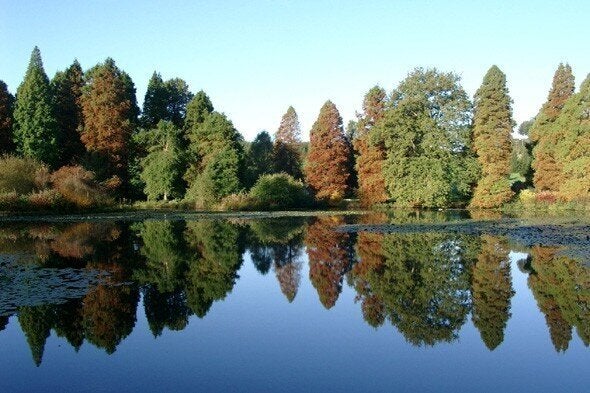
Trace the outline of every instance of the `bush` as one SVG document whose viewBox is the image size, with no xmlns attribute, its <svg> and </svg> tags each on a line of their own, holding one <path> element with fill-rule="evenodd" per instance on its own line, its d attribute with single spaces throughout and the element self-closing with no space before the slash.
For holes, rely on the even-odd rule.
<svg viewBox="0 0 590 393">
<path fill-rule="evenodd" d="M 94 180 L 94 173 L 86 170 L 80 166 L 64 166 L 51 175 L 51 181 L 55 190 L 61 194 L 66 201 L 80 208 L 85 208 L 107 204 L 111 202 L 103 190 Z"/>
<path fill-rule="evenodd" d="M 556 194 L 550 191 L 542 191 L 538 193 L 537 193 L 535 197 L 535 198 L 537 202 L 546 203 L 554 203 L 558 200 Z"/>
<path fill-rule="evenodd" d="M 259 208 L 259 204 L 249 194 L 241 193 L 228 195 L 227 197 L 223 198 L 218 207 L 222 210 L 233 211 L 256 210 Z"/>
<path fill-rule="evenodd" d="M 536 195 L 534 191 L 529 189 L 525 189 L 520 192 L 519 196 L 519 200 L 522 204 L 526 206 L 530 206 L 534 204 L 536 200 Z"/>
<path fill-rule="evenodd" d="M 0 193 L 0 210 L 13 210 L 18 208 L 19 204 L 19 195 L 15 192 L 14 191 L 10 192 Z"/>
<path fill-rule="evenodd" d="M 261 176 L 250 191 L 249 195 L 261 209 L 269 210 L 278 209 L 304 207 L 310 205 L 310 197 L 303 184 L 292 177 L 284 173 L 265 175 Z"/>
<path fill-rule="evenodd" d="M 54 208 L 61 206 L 63 203 L 63 198 L 61 194 L 57 191 L 52 189 L 47 189 L 28 195 L 27 197 L 28 207 L 35 209 L 42 210 Z"/>
<path fill-rule="evenodd" d="M 9 193 L 14 192 L 19 195 L 26 194 L 43 189 L 46 185 L 47 176 L 48 172 L 47 168 L 37 161 L 31 158 L 24 158 L 12 156 L 5 156 L 0 159 L 0 193 Z"/>
</svg>

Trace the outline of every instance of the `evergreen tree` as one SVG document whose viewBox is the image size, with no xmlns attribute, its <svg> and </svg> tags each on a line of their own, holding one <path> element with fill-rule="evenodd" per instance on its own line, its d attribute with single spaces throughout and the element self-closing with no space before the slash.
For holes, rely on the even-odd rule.
<svg viewBox="0 0 590 393">
<path fill-rule="evenodd" d="M 262 130 L 256 137 L 249 147 L 247 153 L 246 159 L 247 163 L 245 184 L 248 189 L 255 184 L 259 177 L 265 174 L 269 174 L 273 172 L 273 143 L 268 132 Z"/>
<path fill-rule="evenodd" d="M 107 187 L 124 195 L 128 177 L 128 164 L 130 140 L 133 131 L 136 124 L 138 111 L 133 83 L 128 75 L 115 66 L 115 62 L 109 58 L 103 63 L 96 66 L 87 73 L 88 84 L 85 89 L 82 98 L 84 121 L 84 128 L 81 138 L 89 155 L 89 164 L 96 173 L 99 180 L 104 181 Z"/>
<path fill-rule="evenodd" d="M 142 169 L 141 178 L 145 184 L 144 191 L 149 200 L 155 200 L 162 197 L 165 202 L 169 197 L 176 198 L 181 198 L 184 194 L 184 183 L 182 179 L 185 168 L 185 162 L 181 147 L 182 133 L 171 121 L 159 121 L 157 128 L 146 132 L 144 137 L 150 139 L 149 144 L 149 153 L 141 162 Z"/>
<path fill-rule="evenodd" d="M 18 318 L 21 328 L 27 339 L 32 355 L 34 363 L 37 367 L 41 365 L 46 340 L 49 336 L 53 321 L 52 314 L 53 314 L 51 306 L 47 305 L 43 305 L 41 306 L 30 306 L 19 308 Z"/>
<path fill-rule="evenodd" d="M 51 86 L 53 94 L 55 109 L 55 113 L 59 129 L 59 140 L 60 154 L 59 165 L 64 165 L 71 164 L 79 160 L 83 156 L 85 149 L 80 138 L 80 134 L 83 128 L 82 97 L 82 91 L 85 84 L 84 75 L 79 63 L 76 59 L 74 63 L 63 72 L 57 72 L 51 82 Z"/>
<path fill-rule="evenodd" d="M 471 104 L 465 92 L 459 83 L 460 78 L 452 73 L 441 73 L 435 69 L 426 70 L 418 68 L 409 74 L 392 93 L 390 107 L 386 111 L 383 118 L 374 129 L 374 139 L 385 145 L 386 157 L 384 164 L 385 183 L 389 195 L 397 205 L 417 207 L 440 207 L 464 204 L 469 197 L 477 172 L 476 163 L 470 151 L 471 127 Z"/>
<path fill-rule="evenodd" d="M 141 119 L 142 126 L 148 129 L 152 129 L 156 127 L 161 120 L 167 120 L 168 94 L 165 84 L 160 74 L 154 71 L 154 72 L 148 83 L 147 90 L 144 98 L 143 109 Z"/>
<path fill-rule="evenodd" d="M 371 141 L 372 130 L 375 124 L 383 118 L 387 100 L 385 90 L 379 86 L 375 86 L 366 93 L 363 103 L 363 112 L 359 119 L 357 129 L 357 134 L 354 140 L 354 149 L 356 153 L 356 171 L 358 174 L 358 192 L 360 201 L 363 205 L 367 206 L 386 201 L 387 197 L 383 172 L 383 164 L 385 157 L 385 149 L 383 144 L 375 141 Z"/>
<path fill-rule="evenodd" d="M 202 89 L 188 102 L 186 109 L 186 117 L 184 126 L 186 134 L 186 139 L 190 140 L 191 136 L 205 120 L 208 115 L 214 111 L 213 105 L 210 99 Z"/>
<path fill-rule="evenodd" d="M 168 96 L 167 109 L 167 116 L 169 116 L 165 119 L 170 121 L 178 127 L 183 128 L 187 112 L 188 103 L 193 99 L 193 94 L 190 92 L 188 84 L 183 79 L 177 78 L 166 80 L 165 85 Z"/>
<path fill-rule="evenodd" d="M 224 115 L 217 112 L 213 112 L 206 116 L 203 123 L 193 128 L 190 136 L 190 148 L 194 158 L 185 176 L 189 184 L 189 190 L 186 198 L 193 200 L 201 207 L 207 207 L 230 194 L 238 192 L 241 188 L 244 175 L 243 163 L 244 159 L 242 137 L 234 127 L 231 121 Z"/>
<path fill-rule="evenodd" d="M 14 97 L 8 90 L 6 83 L 0 80 L 0 155 L 14 151 L 13 134 L 13 121 L 14 101 Z"/>
<path fill-rule="evenodd" d="M 25 156 L 34 158 L 51 166 L 56 165 L 59 157 L 58 134 L 59 130 L 53 106 L 50 84 L 43 67 L 40 51 L 36 46 L 32 53 L 27 71 L 24 80 L 18 88 L 17 93 L 14 114 L 14 139 L 18 152 Z"/>
<path fill-rule="evenodd" d="M 283 172 L 288 174 L 299 180 L 303 178 L 302 167 L 302 160 L 300 148 L 301 142 L 301 134 L 298 116 L 294 108 L 291 105 L 283 116 L 279 127 L 275 135 L 274 149 L 273 153 L 274 167 L 274 171 L 278 173 Z"/>
<path fill-rule="evenodd" d="M 482 84 L 475 94 L 474 127 L 473 132 L 473 147 L 481 167 L 482 173 L 474 193 L 470 206 L 484 208 L 497 207 L 509 201 L 513 195 L 508 178 L 510 171 L 511 141 L 511 134 L 514 123 L 512 116 L 512 102 L 506 84 L 506 75 L 496 66 L 492 66 L 485 76 Z"/>
<path fill-rule="evenodd" d="M 582 84 L 578 93 L 571 96 L 566 103 L 554 125 L 556 132 L 560 137 L 555 146 L 556 160 L 562 164 L 559 191 L 559 197 L 567 201 L 579 200 L 586 201 L 590 198 L 590 74 Z"/>
<path fill-rule="evenodd" d="M 306 181 L 313 191 L 318 200 L 339 201 L 344 197 L 347 191 L 348 179 L 350 175 L 348 171 L 348 163 L 349 153 L 342 125 L 342 119 L 336 107 L 331 101 L 327 101 L 321 109 L 318 118 L 314 124 L 310 133 L 310 148 L 305 169 L 305 175 Z"/>
<path fill-rule="evenodd" d="M 534 160 L 532 164 L 534 171 L 534 185 L 537 191 L 544 191 L 557 192 L 561 183 L 561 173 L 563 163 L 558 160 L 556 156 L 556 146 L 561 136 L 560 131 L 554 125 L 562 110 L 567 100 L 571 97 L 574 92 L 575 86 L 575 81 L 570 65 L 566 65 L 560 64 L 554 74 L 552 86 L 549 92 L 547 101 L 543 105 L 530 130 L 531 138 L 535 145 L 533 150 Z"/>
</svg>

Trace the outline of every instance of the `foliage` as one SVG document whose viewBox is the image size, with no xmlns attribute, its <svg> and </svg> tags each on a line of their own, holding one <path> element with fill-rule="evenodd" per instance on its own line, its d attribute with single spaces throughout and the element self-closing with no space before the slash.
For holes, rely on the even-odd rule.
<svg viewBox="0 0 590 393">
<path fill-rule="evenodd" d="M 36 159 L 50 166 L 56 165 L 59 156 L 58 141 L 58 123 L 55 117 L 51 90 L 48 78 L 44 70 L 40 51 L 36 46 L 32 52 L 28 68 L 23 81 L 18 88 L 14 112 L 14 139 L 18 152 L 25 156 Z"/>
<path fill-rule="evenodd" d="M 20 195 L 28 194 L 34 191 L 39 191 L 45 187 L 47 170 L 43 165 L 33 158 L 23 158 L 12 156 L 5 156 L 0 159 L 0 192 L 5 193 L 14 192 Z"/>
<path fill-rule="evenodd" d="M 124 196 L 128 177 L 127 171 L 129 151 L 129 143 L 136 121 L 138 111 L 135 96 L 135 88 L 129 76 L 118 68 L 113 60 L 109 58 L 103 63 L 96 66 L 87 73 L 88 84 L 85 88 L 82 98 L 84 121 L 84 128 L 81 138 L 90 156 L 89 166 L 96 174 L 98 181 L 106 181 L 107 187 Z"/>
<path fill-rule="evenodd" d="M 477 156 L 482 172 L 471 202 L 471 207 L 486 208 L 497 207 L 509 201 L 513 195 L 508 178 L 510 172 L 511 134 L 514 123 L 512 116 L 512 102 L 506 84 L 506 77 L 497 66 L 492 66 L 485 75 L 482 84 L 475 94 L 474 110 L 473 149 Z"/>
<path fill-rule="evenodd" d="M 162 197 L 166 201 L 168 197 L 179 198 L 184 195 L 184 183 L 182 178 L 185 168 L 185 158 L 181 149 L 182 139 L 181 130 L 176 127 L 172 122 L 166 121 L 160 121 L 155 129 L 143 133 L 142 137 L 147 140 L 149 154 L 145 158 L 141 160 L 142 171 L 140 176 L 145 185 L 144 191 L 149 200 L 156 200 Z"/>
<path fill-rule="evenodd" d="M 261 131 L 256 137 L 249 147 L 246 153 L 246 173 L 245 186 L 249 189 L 254 185 L 260 176 L 274 172 L 273 171 L 273 143 L 270 136 L 267 131 Z"/>
<path fill-rule="evenodd" d="M 278 173 L 283 172 L 290 175 L 299 180 L 303 179 L 302 164 L 302 158 L 300 149 L 301 141 L 301 131 L 297 113 L 291 105 L 282 117 L 280 125 L 275 135 L 275 140 L 273 150 L 273 160 L 274 172 Z"/>
<path fill-rule="evenodd" d="M 213 105 L 210 99 L 202 89 L 188 102 L 186 109 L 186 117 L 184 127 L 187 134 L 185 138 L 191 140 L 191 136 L 205 120 L 208 115 L 214 111 Z"/>
<path fill-rule="evenodd" d="M 79 208 L 85 208 L 101 206 L 112 202 L 100 185 L 96 183 L 94 173 L 86 170 L 80 166 L 65 166 L 51 174 L 51 181 L 54 189 L 68 202 Z"/>
<path fill-rule="evenodd" d="M 78 61 L 76 59 L 74 63 L 63 72 L 57 72 L 51 82 L 51 88 L 53 96 L 55 113 L 59 131 L 58 137 L 59 153 L 59 165 L 65 165 L 72 164 L 78 161 L 83 156 L 85 149 L 80 138 L 80 134 L 83 129 L 82 96 L 82 92 L 85 82 L 83 71 Z"/>
<path fill-rule="evenodd" d="M 336 107 L 331 101 L 327 101 L 322 107 L 319 115 L 310 132 L 310 148 L 305 168 L 305 180 L 318 200 L 325 200 L 329 202 L 337 202 L 344 198 L 347 191 L 349 174 L 349 148 L 345 138 L 342 123 L 342 119 Z"/>
<path fill-rule="evenodd" d="M 512 149 L 510 163 L 510 172 L 519 174 L 526 179 L 525 182 L 527 185 L 531 179 L 532 181 L 532 167 L 531 169 L 532 157 L 530 152 L 531 146 L 527 140 L 517 139 L 512 139 Z"/>
<path fill-rule="evenodd" d="M 355 168 L 358 175 L 358 192 L 360 201 L 363 205 L 368 206 L 387 201 L 387 196 L 385 186 L 385 181 L 383 171 L 383 167 L 385 156 L 385 146 L 381 141 L 377 142 L 371 140 L 374 125 L 382 119 L 386 108 L 387 100 L 385 90 L 378 86 L 375 86 L 366 93 L 363 103 L 363 114 L 359 116 L 355 138 L 353 140 L 354 149 L 356 153 L 356 163 Z"/>
<path fill-rule="evenodd" d="M 561 183 L 561 178 L 562 164 L 557 158 L 556 145 L 565 130 L 561 129 L 554 124 L 569 98 L 573 95 L 575 88 L 575 82 L 571 67 L 568 65 L 559 64 L 553 78 L 552 86 L 549 92 L 547 100 L 543 105 L 535 119 L 530 132 L 530 136 L 535 145 L 533 150 L 534 160 L 532 164 L 534 171 L 534 182 L 535 188 L 539 191 L 546 191 L 557 192 Z"/>
<path fill-rule="evenodd" d="M 415 207 L 442 207 L 465 203 L 469 198 L 478 169 L 470 151 L 471 131 L 471 105 L 464 90 L 459 83 L 459 77 L 452 73 L 441 73 L 434 69 L 425 70 L 417 68 L 392 92 L 391 107 L 386 110 L 383 121 L 379 122 L 374 134 L 374 142 L 383 143 L 386 150 L 386 158 L 384 164 L 385 184 L 390 196 L 397 205 Z"/>
<path fill-rule="evenodd" d="M 10 153 L 14 150 L 13 135 L 13 115 L 15 98 L 8 90 L 6 83 L 0 80 L 0 154 L 5 154 Z"/>
<path fill-rule="evenodd" d="M 258 208 L 264 210 L 285 209 L 309 206 L 310 202 L 310 198 L 303 184 L 292 177 L 284 173 L 265 175 L 261 176 L 250 191 L 249 196 L 256 204 Z"/>
<path fill-rule="evenodd" d="M 183 80 L 178 78 L 171 79 L 164 82 L 160 74 L 156 72 L 154 72 L 148 84 L 147 90 L 145 95 L 141 120 L 142 125 L 148 129 L 155 128 L 161 120 L 172 122 L 176 127 L 183 128 L 188 103 L 192 100 L 193 95 L 189 90 L 187 83 Z"/>
</svg>

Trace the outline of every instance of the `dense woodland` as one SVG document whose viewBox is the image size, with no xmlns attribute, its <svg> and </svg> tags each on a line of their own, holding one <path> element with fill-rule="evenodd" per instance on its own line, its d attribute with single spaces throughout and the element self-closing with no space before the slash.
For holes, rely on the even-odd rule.
<svg viewBox="0 0 590 393">
<path fill-rule="evenodd" d="M 586 290 L 590 272 L 579 260 L 566 255 L 557 247 L 536 246 L 524 248 L 504 237 L 435 233 L 407 234 L 345 233 L 336 229 L 346 222 L 343 217 L 325 216 L 312 218 L 279 219 L 233 222 L 216 220 L 183 222 L 150 220 L 129 225 L 111 222 L 44 224 L 5 226 L 0 233 L 0 252 L 5 255 L 20 255 L 4 293 L 11 294 L 14 286 L 27 288 L 16 300 L 2 303 L 5 309 L 0 309 L 0 335 L 9 322 L 9 316 L 17 314 L 12 323 L 18 323 L 30 347 L 34 363 L 41 364 L 45 343 L 52 330 L 77 350 L 86 342 L 112 354 L 135 327 L 138 304 L 143 305 L 150 330 L 156 338 L 166 330 L 182 330 L 206 316 L 231 293 L 239 278 L 238 272 L 244 263 L 253 263 L 258 272 L 277 283 L 286 304 L 296 302 L 302 282 L 309 281 L 317 293 L 317 299 L 327 310 L 338 306 L 339 297 L 346 285 L 355 290 L 358 311 L 373 328 L 395 329 L 415 346 L 429 346 L 457 340 L 461 329 L 471 319 L 486 347 L 493 350 L 502 344 L 511 312 L 511 304 L 514 293 L 509 254 L 514 247 L 530 255 L 519 262 L 519 268 L 526 274 L 529 288 L 545 318 L 555 351 L 564 352 L 577 334 L 586 347 L 590 342 L 590 293 Z M 76 287 L 66 274 L 72 268 L 88 273 L 94 271 L 108 272 L 103 281 L 82 287 L 82 293 L 71 293 Z M 424 222 L 440 220 L 440 211 L 432 214 L 362 217 L 369 222 Z M 43 268 L 59 268 L 59 279 L 42 280 Z M 36 303 L 24 281 L 33 279 L 40 288 Z M 41 269 L 36 277 L 27 267 Z M 309 275 L 304 277 L 307 262 Z"/>
<path fill-rule="evenodd" d="M 23 81 L 13 96 L 0 80 L 0 210 L 86 208 L 138 201 L 164 201 L 156 206 L 176 204 L 199 209 L 255 209 L 311 207 L 322 205 L 338 205 L 344 198 L 358 198 L 363 206 L 386 205 L 429 208 L 459 207 L 496 208 L 512 202 L 527 207 L 543 204 L 587 205 L 590 200 L 590 77 L 586 78 L 577 93 L 570 65 L 558 65 L 547 99 L 536 117 L 518 127 L 526 139 L 513 139 L 512 101 L 506 83 L 506 75 L 496 66 L 491 66 L 472 100 L 466 93 L 457 74 L 417 67 L 389 93 L 379 86 L 371 88 L 364 97 L 361 113 L 345 127 L 335 104 L 327 100 L 310 130 L 309 143 L 303 141 L 295 108 L 289 106 L 273 136 L 264 131 L 247 143 L 226 115 L 216 109 L 205 92 L 192 93 L 186 82 L 179 78 L 165 80 L 156 71 L 150 78 L 141 111 L 138 105 L 133 80 L 109 58 L 85 71 L 77 61 L 50 80 L 44 70 L 39 49 L 34 49 Z"/>
</svg>

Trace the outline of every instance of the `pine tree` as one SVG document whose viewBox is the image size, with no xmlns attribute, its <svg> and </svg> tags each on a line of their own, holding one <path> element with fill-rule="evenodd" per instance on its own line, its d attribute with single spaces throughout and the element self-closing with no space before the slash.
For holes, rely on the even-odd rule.
<svg viewBox="0 0 590 393">
<path fill-rule="evenodd" d="M 555 148 L 560 138 L 559 130 L 555 129 L 554 124 L 561 112 L 567 100 L 571 97 L 574 92 L 575 86 L 575 81 L 570 65 L 559 64 L 553 78 L 552 86 L 547 99 L 536 118 L 530 130 L 531 138 L 535 145 L 533 149 L 534 159 L 532 165 L 534 172 L 533 182 L 537 191 L 544 191 L 557 192 L 561 183 L 561 177 L 562 163 L 557 160 Z"/>
<path fill-rule="evenodd" d="M 383 167 L 388 195 L 397 205 L 413 207 L 444 207 L 464 204 L 469 198 L 472 184 L 475 180 L 477 171 L 476 163 L 470 151 L 471 137 L 471 104 L 466 93 L 459 83 L 460 79 L 456 74 L 439 72 L 435 69 L 425 69 L 417 68 L 392 92 L 390 107 L 385 111 L 384 118 L 374 128 L 372 138 L 385 146 L 386 158 Z"/>
<path fill-rule="evenodd" d="M 567 201 L 581 200 L 586 202 L 590 197 L 590 74 L 580 86 L 580 91 L 569 98 L 554 125 L 555 131 L 560 137 L 555 146 L 555 159 L 562 164 L 562 170 L 560 178 L 558 196 Z"/>
<path fill-rule="evenodd" d="M 167 120 L 168 93 L 164 82 L 160 74 L 154 71 L 154 72 L 148 83 L 147 90 L 144 99 L 143 109 L 141 119 L 142 126 L 148 129 L 152 129 L 156 127 L 161 120 Z"/>
<path fill-rule="evenodd" d="M 36 46 L 32 53 L 27 71 L 24 80 L 18 88 L 14 113 L 14 139 L 18 152 L 25 156 L 34 158 L 51 166 L 56 165 L 59 157 L 58 134 L 59 130 L 53 106 L 50 84 L 43 67 L 40 51 Z"/>
<path fill-rule="evenodd" d="M 296 179 L 303 179 L 302 169 L 301 144 L 301 134 L 298 116 L 294 108 L 291 105 L 283 116 L 279 127 L 275 135 L 273 158 L 274 164 L 274 171 L 278 173 L 283 172 L 292 176 Z"/>
<path fill-rule="evenodd" d="M 348 161 L 349 153 L 343 130 L 342 119 L 336 107 L 331 101 L 327 101 L 321 109 L 318 118 L 314 124 L 310 133 L 310 148 L 305 169 L 305 175 L 306 181 L 313 191 L 318 200 L 339 201 L 344 197 L 347 191 L 347 182 L 350 175 L 348 171 Z"/>
<path fill-rule="evenodd" d="M 474 193 L 471 203 L 471 207 L 486 208 L 497 207 L 509 201 L 513 195 L 508 178 L 510 171 L 511 143 L 511 132 L 515 124 L 512 118 L 512 102 L 506 84 L 506 75 L 496 66 L 492 66 L 485 76 L 482 84 L 475 94 L 475 99 L 473 139 L 473 149 L 476 154 L 481 167 L 482 173 Z"/>
<path fill-rule="evenodd" d="M 184 196 L 184 184 L 182 178 L 184 171 L 184 158 L 181 149 L 181 130 L 176 127 L 172 122 L 166 121 L 160 121 L 156 129 L 148 131 L 146 137 L 152 139 L 149 144 L 149 154 L 143 159 L 141 163 L 143 170 L 141 174 L 141 179 L 145 182 L 145 187 L 144 191 L 149 200 L 155 200 L 162 197 L 165 202 L 169 197 L 178 198 Z"/>
<path fill-rule="evenodd" d="M 376 143 L 371 141 L 371 131 L 374 125 L 383 118 L 384 113 L 387 100 L 385 90 L 379 86 L 375 86 L 366 93 L 363 103 L 363 114 L 360 116 L 357 127 L 357 134 L 353 144 L 356 152 L 356 170 L 358 174 L 358 192 L 360 201 L 363 205 L 367 206 L 386 201 L 387 197 L 383 172 L 383 164 L 385 157 L 385 150 L 382 143 Z"/>
<path fill-rule="evenodd" d="M 14 96 L 9 92 L 6 84 L 0 80 L 0 155 L 7 153 L 11 153 L 14 149 L 13 136 L 13 122 L 14 100 Z"/>
<path fill-rule="evenodd" d="M 124 196 L 128 177 L 128 165 L 129 142 L 137 120 L 138 109 L 136 104 L 135 89 L 129 75 L 117 68 L 113 59 L 107 59 L 105 62 L 96 66 L 88 72 L 87 78 L 89 82 L 85 89 L 82 99 L 84 122 L 84 127 L 81 138 L 90 156 L 90 165 L 95 171 L 99 180 L 104 181 L 106 186 L 113 190 L 117 190 Z"/>
<path fill-rule="evenodd" d="M 262 130 L 256 137 L 249 147 L 247 153 L 246 159 L 247 163 L 245 184 L 248 189 L 255 184 L 259 177 L 265 174 L 269 174 L 273 172 L 273 143 L 268 132 Z"/>
<path fill-rule="evenodd" d="M 178 127 L 183 128 L 187 112 L 187 107 L 189 102 L 193 99 L 193 95 L 190 91 L 188 84 L 183 79 L 177 78 L 173 78 L 166 81 L 165 84 L 168 99 L 167 106 L 167 118 L 164 120 L 169 120 Z"/>
<path fill-rule="evenodd" d="M 79 63 L 76 59 L 74 63 L 63 72 L 57 72 L 51 82 L 51 86 L 54 102 L 56 119 L 58 123 L 59 131 L 59 140 L 60 154 L 59 165 L 64 165 L 71 164 L 78 161 L 83 155 L 85 151 L 84 146 L 80 138 L 80 134 L 83 128 L 82 99 L 82 91 L 85 84 L 84 75 Z"/>
</svg>

